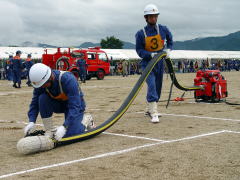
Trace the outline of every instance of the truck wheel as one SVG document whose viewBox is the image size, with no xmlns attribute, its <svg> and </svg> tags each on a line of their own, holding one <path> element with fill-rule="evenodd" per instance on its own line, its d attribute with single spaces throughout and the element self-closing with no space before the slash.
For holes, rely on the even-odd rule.
<svg viewBox="0 0 240 180">
<path fill-rule="evenodd" d="M 98 80 L 103 80 L 105 75 L 105 72 L 101 69 L 98 70 L 96 75 Z"/>
<path fill-rule="evenodd" d="M 65 56 L 63 56 L 59 58 L 56 62 L 56 68 L 57 70 L 61 70 L 65 71 L 69 70 L 70 66 L 69 62 L 69 58 Z"/>
</svg>

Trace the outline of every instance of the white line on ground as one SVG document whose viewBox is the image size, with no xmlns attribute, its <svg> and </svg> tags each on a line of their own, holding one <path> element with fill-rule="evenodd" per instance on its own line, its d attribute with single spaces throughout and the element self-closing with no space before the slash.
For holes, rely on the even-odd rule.
<svg viewBox="0 0 240 180">
<path fill-rule="evenodd" d="M 106 134 L 118 136 L 125 137 L 134 138 L 148 140 L 154 141 L 167 143 L 172 142 L 176 142 L 186 140 L 188 140 L 201 137 L 213 135 L 217 134 L 226 133 L 224 132 L 233 133 L 240 133 L 240 132 L 232 131 L 224 130 L 219 131 L 210 133 L 208 133 L 201 135 L 187 137 L 175 140 L 164 140 L 152 138 L 147 138 L 139 136 L 131 136 L 123 134 L 119 134 L 113 133 L 104 132 L 104 134 Z"/>
<path fill-rule="evenodd" d="M 144 137 L 140 136 L 136 136 L 124 134 L 113 133 L 109 132 L 103 132 L 103 134 L 111 135 L 115 136 L 119 136 L 124 137 L 133 138 L 147 140 L 159 142 L 168 142 L 168 140 L 164 140 L 153 138 Z M 223 131 L 219 131 L 217 132 L 224 133 L 222 132 L 235 133 L 240 134 L 240 132 L 228 130 L 221 130 Z M 0 120 L 0 122 L 12 123 L 14 121 L 6 120 Z M 23 124 L 28 124 L 28 123 L 21 121 L 17 121 L 14 123 Z M 34 125 L 43 127 L 43 124 L 36 124 Z"/>
<path fill-rule="evenodd" d="M 240 134 L 240 132 L 238 131 L 225 130 L 225 132 L 230 133 Z"/>
<path fill-rule="evenodd" d="M 207 119 L 218 120 L 229 121 L 240 122 L 240 120 L 236 119 L 224 118 L 217 118 L 213 117 L 199 116 L 188 115 L 178 114 L 166 114 L 162 113 L 162 115 L 170 116 L 181 117 L 196 118 L 203 119 Z"/>
<path fill-rule="evenodd" d="M 113 86 L 106 86 L 92 85 L 85 85 L 81 86 L 82 89 L 86 89 L 99 88 L 115 88 L 128 89 L 132 89 L 132 87 L 127 87 Z"/>
<path fill-rule="evenodd" d="M 157 139 L 144 137 L 140 136 L 136 136 L 121 134 L 107 132 L 103 132 L 103 134 L 118 136 L 133 138 L 140 139 L 149 140 L 159 142 L 165 141 L 163 140 Z M 13 122 L 15 121 L 5 120 L 0 120 L 0 122 L 10 123 L 25 124 L 25 125 L 29 123 L 26 123 L 28 122 L 18 121 Z M 35 124 L 35 125 L 44 127 L 43 126 L 43 124 Z"/>
<path fill-rule="evenodd" d="M 27 173 L 40 170 L 56 167 L 63 166 L 71 164 L 89 160 L 95 159 L 112 156 L 126 153 L 140 149 L 154 146 L 167 143 L 172 143 L 177 142 L 194 139 L 199 138 L 200 138 L 217 134 L 220 134 L 225 132 L 225 130 L 221 130 L 223 131 L 211 132 L 213 133 L 202 134 L 194 136 L 188 137 L 183 138 L 174 140 L 164 141 L 159 142 L 150 144 L 146 144 L 139 146 L 137 146 L 130 148 L 117 151 L 105 153 L 97 155 L 79 159 L 65 162 L 53 164 L 36 168 L 25 170 L 13 173 L 11 173 L 3 175 L 0 176 L 0 179 L 13 176 Z"/>
<path fill-rule="evenodd" d="M 160 115 L 167 116 L 183 117 L 192 118 L 205 119 L 218 120 L 227 121 L 240 122 L 240 120 L 238 119 L 222 118 L 213 117 L 199 116 L 188 115 L 182 114 L 174 114 L 160 113 Z M 96 109 L 90 108 L 86 110 L 91 111 L 102 111 L 109 112 L 113 112 L 116 110 L 110 110 Z M 139 112 L 129 112 L 129 114 L 131 113 L 135 114 L 133 113 L 139 114 L 143 114 L 146 112 L 142 112 L 143 111 Z"/>
<path fill-rule="evenodd" d="M 97 155 L 89 157 L 76 160 L 65 162 L 54 164 L 46 166 L 44 166 L 27 170 L 17 172 L 3 175 L 0 176 L 0 179 L 12 176 L 23 174 L 35 171 L 51 168 L 56 167 L 63 166 L 67 165 L 84 161 L 95 159 L 106 157 L 112 156 L 129 152 L 139 149 L 156 145 L 161 144 L 161 142 L 157 142 L 159 143 L 147 144 L 140 146 L 138 146 L 131 148 L 126 149 L 118 151 L 111 152 Z"/>
<path fill-rule="evenodd" d="M 166 142 L 163 140 L 152 138 L 143 137 L 139 136 L 135 136 L 122 134 L 120 134 L 107 132 L 103 132 L 103 134 L 106 134 L 111 135 L 124 137 L 133 138 L 139 139 L 148 140 L 159 142 Z"/>
<path fill-rule="evenodd" d="M 224 130 L 220 130 L 222 131 L 213 132 L 199 135 L 187 137 L 179 139 L 173 140 L 168 140 L 163 143 L 166 143 L 178 142 L 182 141 L 189 140 L 202 137 L 214 135 L 223 133 L 227 132 Z"/>
<path fill-rule="evenodd" d="M 20 121 L 10 120 L 0 120 L 0 122 L 5 123 L 14 123 L 21 124 L 25 124 L 25 125 L 29 123 L 27 122 Z M 43 124 L 34 124 L 38 126 L 43 126 Z"/>
<path fill-rule="evenodd" d="M 217 118 L 213 117 L 199 116 L 188 115 L 180 114 L 173 114 L 159 113 L 164 116 L 168 116 L 183 117 L 192 118 L 205 119 L 218 120 L 227 121 L 240 122 L 240 120 L 236 119 L 224 118 Z M 139 114 L 143 113 L 142 114 L 145 112 L 134 112 L 136 113 L 141 113 Z"/>
<path fill-rule="evenodd" d="M 214 103 L 200 102 L 186 102 L 184 103 L 193 104 L 207 104 L 216 105 L 217 104 L 218 105 L 223 103 Z"/>
<path fill-rule="evenodd" d="M 13 123 L 15 121 L 5 120 L 0 120 L 1 123 Z"/>
<path fill-rule="evenodd" d="M 33 90 L 26 90 L 24 91 L 12 91 L 8 92 L 10 91 L 4 92 L 0 92 L 0 95 L 4 95 L 17 94 L 22 94 L 26 93 L 33 92 Z"/>
<path fill-rule="evenodd" d="M 13 85 L 13 83 L 11 82 L 6 84 L 4 83 L 0 83 L 0 86 L 3 87 L 3 86 L 8 87 L 12 87 Z M 29 87 L 27 85 L 23 84 L 21 84 L 21 87 Z M 13 89 L 15 89 L 14 87 Z"/>
</svg>

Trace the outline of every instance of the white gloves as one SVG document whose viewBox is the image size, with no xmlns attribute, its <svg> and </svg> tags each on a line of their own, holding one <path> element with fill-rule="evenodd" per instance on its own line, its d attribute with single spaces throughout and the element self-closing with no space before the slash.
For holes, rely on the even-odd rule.
<svg viewBox="0 0 240 180">
<path fill-rule="evenodd" d="M 151 56 L 152 58 L 157 54 L 159 53 L 153 53 L 155 52 L 151 53 Z"/>
<path fill-rule="evenodd" d="M 166 58 L 170 58 L 171 49 L 166 49 L 165 51 L 167 54 Z M 152 53 L 151 54 L 152 59 L 153 57 L 157 54 L 159 53 L 154 52 Z"/>
<path fill-rule="evenodd" d="M 85 112 L 82 120 L 82 123 L 85 127 L 85 131 L 87 131 L 96 127 L 92 116 L 90 115 L 92 114 L 86 113 Z"/>
<path fill-rule="evenodd" d="M 29 124 L 24 128 L 24 134 L 25 136 L 30 133 L 30 132 L 34 130 L 35 126 L 36 125 L 32 122 L 27 123 Z"/>
<path fill-rule="evenodd" d="M 58 142 L 61 138 L 62 140 L 62 138 L 66 133 L 66 128 L 63 126 L 59 126 L 59 128 L 58 126 L 54 135 L 54 137 Z"/>
<path fill-rule="evenodd" d="M 170 55 L 171 49 L 166 49 L 166 53 L 167 53 L 166 59 L 170 58 Z"/>
</svg>

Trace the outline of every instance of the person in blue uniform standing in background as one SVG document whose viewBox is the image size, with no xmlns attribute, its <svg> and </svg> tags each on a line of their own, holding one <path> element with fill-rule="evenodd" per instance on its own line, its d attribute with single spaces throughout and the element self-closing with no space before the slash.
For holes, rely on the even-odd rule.
<svg viewBox="0 0 240 180">
<path fill-rule="evenodd" d="M 78 58 L 76 64 L 79 69 L 79 73 L 80 79 L 84 84 L 86 80 L 87 71 L 87 67 L 86 60 L 84 58 L 84 54 L 82 53 L 78 53 L 80 54 L 76 55 L 79 59 Z"/>
<path fill-rule="evenodd" d="M 28 79 L 26 83 L 28 86 L 31 86 L 31 82 L 29 78 L 29 73 L 31 66 L 32 68 L 33 63 L 31 58 L 31 54 L 28 54 L 27 58 L 25 62 L 25 66 L 27 70 L 27 79 Z"/>
<path fill-rule="evenodd" d="M 164 47 L 167 54 L 168 58 L 173 46 L 172 34 L 167 27 L 157 23 L 159 12 L 157 6 L 153 4 L 150 4 L 145 7 L 144 12 L 144 17 L 147 23 L 147 26 L 137 32 L 135 36 L 136 38 L 136 51 L 138 55 L 142 58 L 141 66 L 144 71 L 149 61 L 154 57 L 154 55 L 164 50 Z M 148 86 L 147 93 L 147 105 L 146 114 L 150 115 L 151 119 L 151 122 L 155 123 L 159 122 L 157 107 L 157 102 L 159 101 L 161 94 L 163 76 L 164 68 L 164 64 L 162 60 L 156 64 L 154 68 L 146 80 L 147 86 Z M 166 41 L 166 46 L 165 44 Z"/>
<path fill-rule="evenodd" d="M 12 71 L 13 65 L 12 67 L 13 56 L 11 55 L 9 55 L 9 59 L 6 61 L 4 69 L 5 69 L 6 77 L 7 80 L 9 81 L 13 81 L 13 69 Z"/>
<path fill-rule="evenodd" d="M 61 140 L 63 137 L 67 137 L 77 135 L 82 133 L 90 129 L 95 127 L 94 122 L 90 114 L 84 115 L 85 107 L 85 102 L 83 98 L 83 94 L 75 77 L 71 72 L 52 70 L 47 66 L 41 63 L 37 63 L 32 66 L 29 72 L 29 77 L 33 87 L 34 87 L 33 96 L 30 106 L 28 114 L 29 121 L 28 125 L 24 129 L 24 134 L 27 135 L 33 131 L 39 112 L 41 116 L 45 130 L 45 135 L 57 140 Z M 64 113 L 65 117 L 64 123 L 56 128 L 53 126 L 52 117 L 53 113 Z"/>
<path fill-rule="evenodd" d="M 22 52 L 18 50 L 16 53 L 16 55 L 12 60 L 13 77 L 13 87 L 17 88 L 21 88 L 21 75 L 23 66 L 22 59 L 20 57 L 22 53 L 20 53 Z M 18 87 L 17 85 L 18 83 Z"/>
</svg>

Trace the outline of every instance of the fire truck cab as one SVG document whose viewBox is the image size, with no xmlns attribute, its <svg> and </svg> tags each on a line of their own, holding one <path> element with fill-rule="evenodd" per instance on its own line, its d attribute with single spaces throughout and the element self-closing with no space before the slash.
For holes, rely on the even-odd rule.
<svg viewBox="0 0 240 180">
<path fill-rule="evenodd" d="M 86 62 L 87 66 L 86 68 L 87 70 L 87 80 L 89 80 L 93 77 L 97 77 L 98 81 L 104 79 L 104 76 L 109 74 L 110 72 L 110 62 L 106 53 L 99 48 L 101 47 L 95 47 L 93 48 L 73 50 L 72 51 L 69 47 L 68 50 L 61 51 L 61 48 L 57 48 L 57 52 L 53 54 L 49 54 L 47 49 L 45 49 L 45 53 L 42 56 L 42 63 L 47 65 L 48 66 L 52 69 L 54 69 L 68 71 L 72 72 L 75 76 L 77 78 L 79 77 L 78 73 L 79 69 L 76 65 L 78 58 L 74 57 L 74 53 L 80 53 L 84 54 L 84 58 Z"/>
</svg>

